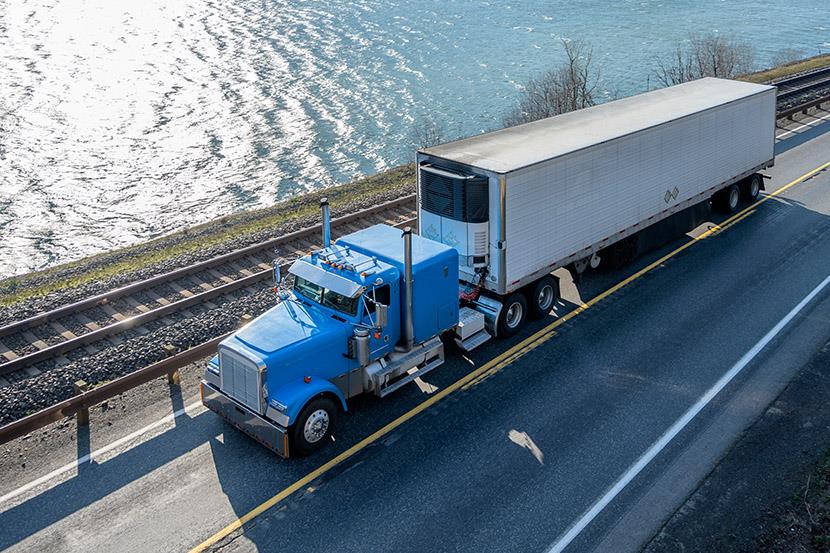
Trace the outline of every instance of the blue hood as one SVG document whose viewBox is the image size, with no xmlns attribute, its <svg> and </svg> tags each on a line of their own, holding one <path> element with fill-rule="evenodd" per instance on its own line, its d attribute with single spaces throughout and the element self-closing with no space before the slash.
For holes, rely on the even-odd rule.
<svg viewBox="0 0 830 553">
<path fill-rule="evenodd" d="M 267 379 L 270 385 L 275 380 L 283 381 L 309 374 L 328 377 L 323 373 L 340 374 L 347 360 L 343 356 L 347 348 L 347 339 L 351 332 L 351 326 L 332 318 L 331 314 L 320 308 L 309 307 L 295 300 L 286 300 L 268 311 L 226 340 L 223 345 L 238 349 L 246 349 L 263 360 L 269 370 Z"/>
</svg>

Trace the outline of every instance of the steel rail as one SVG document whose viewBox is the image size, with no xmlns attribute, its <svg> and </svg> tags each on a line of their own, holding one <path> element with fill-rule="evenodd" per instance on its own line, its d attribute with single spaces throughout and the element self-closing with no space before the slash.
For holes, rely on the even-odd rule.
<svg viewBox="0 0 830 553">
<path fill-rule="evenodd" d="M 167 315 L 230 293 L 268 278 L 274 273 L 271 269 L 264 269 L 250 275 L 159 307 L 65 341 L 0 364 L 0 376 L 2 376 L 65 353 L 163 317 Z M 356 217 L 342 217 L 338 226 L 357 219 Z M 281 265 L 281 271 L 286 272 L 292 263 L 288 262 Z M 411 224 L 415 218 L 409 218 L 404 222 L 394 225 Z M 317 225 L 317 231 L 321 226 Z"/>
<path fill-rule="evenodd" d="M 309 227 L 202 261 L 139 281 L 68 304 L 0 327 L 0 338 L 50 322 L 61 317 L 68 316 L 107 303 L 136 292 L 146 290 L 204 270 L 210 269 L 267 249 L 320 232 L 321 224 Z M 414 200 L 416 195 L 412 194 L 331 220 L 332 226 L 340 226 L 360 218 L 398 207 Z"/>
<path fill-rule="evenodd" d="M 778 98 L 786 100 L 813 89 L 830 85 L 830 67 L 824 67 L 816 70 L 794 76 L 770 83 L 779 89 Z"/>
</svg>

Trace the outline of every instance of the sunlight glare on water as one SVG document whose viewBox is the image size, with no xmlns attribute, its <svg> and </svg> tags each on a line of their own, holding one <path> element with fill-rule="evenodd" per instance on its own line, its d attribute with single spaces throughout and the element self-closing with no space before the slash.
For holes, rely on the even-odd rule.
<svg viewBox="0 0 830 553">
<path fill-rule="evenodd" d="M 747 0 L 579 2 L 413 1 L 192 0 L 127 2 L 120 0 L 8 0 L 0 9 L 0 277 L 30 271 L 160 235 L 244 209 L 268 205 L 296 193 L 339 183 L 411 160 L 410 126 L 427 114 L 454 136 L 497 127 L 524 80 L 561 59 L 560 39 L 581 37 L 589 41 L 602 68 L 604 95 L 627 95 L 644 89 L 655 59 L 693 31 L 715 31 L 754 42 L 759 65 L 768 64 L 780 50 L 795 49 L 811 55 L 830 48 L 830 23 L 824 2 L 802 0 L 765 6 Z"/>
</svg>

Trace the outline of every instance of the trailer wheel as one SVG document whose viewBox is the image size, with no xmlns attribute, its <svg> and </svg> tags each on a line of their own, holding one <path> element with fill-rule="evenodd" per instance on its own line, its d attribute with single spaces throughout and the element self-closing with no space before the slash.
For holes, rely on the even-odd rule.
<svg viewBox="0 0 830 553">
<path fill-rule="evenodd" d="M 713 199 L 716 208 L 723 213 L 728 214 L 732 214 L 736 212 L 739 205 L 741 194 L 738 184 L 733 184 L 728 187 L 716 193 Z"/>
<path fill-rule="evenodd" d="M 749 202 L 754 202 L 759 196 L 762 184 L 762 177 L 757 173 L 744 180 L 741 187 L 741 192 L 744 199 Z"/>
<path fill-rule="evenodd" d="M 291 434 L 293 445 L 298 454 L 307 455 L 319 449 L 328 443 L 336 421 L 338 410 L 336 404 L 328 397 L 316 397 L 304 407 L 293 426 Z"/>
<path fill-rule="evenodd" d="M 516 292 L 507 297 L 504 303 L 499 317 L 498 326 L 498 333 L 500 337 L 509 337 L 515 335 L 521 327 L 526 318 L 527 310 L 527 302 L 523 294 Z"/>
<path fill-rule="evenodd" d="M 531 318 L 542 318 L 547 316 L 554 304 L 559 299 L 559 284 L 557 279 L 549 275 L 538 280 L 527 288 L 528 298 L 527 298 Z"/>
</svg>

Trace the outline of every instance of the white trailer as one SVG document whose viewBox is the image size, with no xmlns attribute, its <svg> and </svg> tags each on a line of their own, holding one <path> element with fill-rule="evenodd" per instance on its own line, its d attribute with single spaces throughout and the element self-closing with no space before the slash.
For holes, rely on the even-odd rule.
<svg viewBox="0 0 830 553">
<path fill-rule="evenodd" d="M 458 249 L 461 281 L 482 291 L 473 303 L 488 316 L 488 325 L 492 333 L 509 334 L 517 331 L 527 312 L 538 315 L 548 312 L 559 287 L 549 275 L 556 268 L 569 265 L 581 270 L 603 250 L 686 208 L 710 199 L 724 211 L 736 211 L 740 197 L 753 201 L 764 184 L 759 171 L 774 164 L 776 87 L 722 79 L 706 78 L 510 128 L 492 132 L 422 150 L 417 153 L 419 222 L 421 235 Z"/>
</svg>

